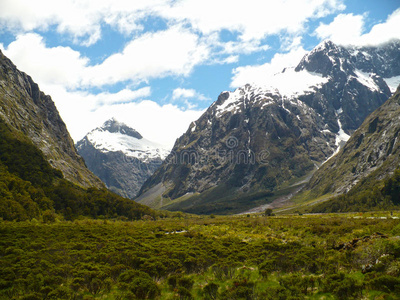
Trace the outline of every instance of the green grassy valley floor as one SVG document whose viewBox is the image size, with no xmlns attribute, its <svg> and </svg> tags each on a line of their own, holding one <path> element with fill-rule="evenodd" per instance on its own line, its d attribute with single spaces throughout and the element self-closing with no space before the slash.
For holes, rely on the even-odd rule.
<svg viewBox="0 0 400 300">
<path fill-rule="evenodd" d="M 86 219 L 67 222 L 42 223 L 37 221 L 32 222 L 12 222 L 0 221 L 0 299 L 400 299 L 400 226 L 399 213 L 380 212 L 378 213 L 266 217 L 258 215 L 222 217 L 211 216 L 130 222 Z"/>
</svg>

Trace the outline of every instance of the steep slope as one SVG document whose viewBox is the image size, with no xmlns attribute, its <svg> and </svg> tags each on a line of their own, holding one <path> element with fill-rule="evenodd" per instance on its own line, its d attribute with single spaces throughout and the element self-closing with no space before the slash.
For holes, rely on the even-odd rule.
<svg viewBox="0 0 400 300">
<path fill-rule="evenodd" d="M 113 119 L 105 121 L 104 125 L 91 131 L 81 140 L 76 145 L 79 154 L 84 158 L 88 168 L 104 182 L 109 189 L 122 196 L 133 199 L 146 179 L 150 177 L 170 152 L 160 145 L 145 139 L 136 131 L 128 126 Z"/>
<path fill-rule="evenodd" d="M 171 154 L 157 171 L 142 187 L 138 201 L 146 204 L 162 206 L 167 209 L 201 213 L 216 212 L 220 213 L 235 212 L 265 203 L 284 193 L 295 193 L 310 176 L 315 169 L 338 151 L 340 147 L 361 124 L 366 117 L 389 98 L 391 91 L 382 76 L 393 78 L 400 75 L 400 69 L 396 63 L 390 72 L 376 61 L 372 62 L 367 58 L 386 47 L 390 57 L 400 54 L 400 45 L 397 41 L 380 47 L 359 50 L 345 48 L 328 41 L 322 43 L 304 57 L 296 68 L 288 68 L 275 76 L 273 88 L 267 85 L 263 87 L 247 85 L 232 92 L 224 92 L 197 121 L 192 123 L 186 133 L 176 141 Z"/>
<path fill-rule="evenodd" d="M 103 186 L 102 182 L 91 172 L 87 168 L 82 158 L 78 155 L 73 142 L 50 96 L 46 95 L 40 91 L 38 85 L 34 83 L 31 77 L 18 70 L 14 64 L 0 52 L 0 118 L 2 119 L 13 128 L 27 136 L 44 154 L 48 162 L 55 168 L 61 170 L 67 180 L 84 187 L 94 186 L 99 187 Z"/>
<path fill-rule="evenodd" d="M 341 194 L 348 193 L 351 189 L 357 185 L 357 190 L 363 190 L 363 186 L 365 187 L 377 182 L 391 175 L 400 166 L 400 149 L 398 141 L 400 130 L 400 86 L 394 95 L 380 107 L 370 115 L 353 135 L 340 152 L 326 163 L 314 174 L 309 183 L 305 188 L 305 192 L 311 197 L 317 197 L 326 194 Z"/>
</svg>

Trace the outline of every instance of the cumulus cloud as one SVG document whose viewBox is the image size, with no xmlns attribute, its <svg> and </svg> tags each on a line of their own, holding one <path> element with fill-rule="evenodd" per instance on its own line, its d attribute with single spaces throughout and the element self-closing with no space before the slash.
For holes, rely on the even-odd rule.
<svg viewBox="0 0 400 300">
<path fill-rule="evenodd" d="M 313 18 L 319 18 L 334 12 L 345 8 L 341 0 L 320 0 L 322 1 L 308 0 L 266 1 L 253 0 L 243 1 L 219 0 L 220 1 L 209 0 L 197 1 L 199 0 L 174 1 L 171 7 L 161 12 L 162 15 L 168 19 L 173 19 L 190 23 L 195 29 L 207 34 L 225 29 L 234 32 L 240 32 L 240 39 L 249 41 L 262 39 L 268 35 L 275 34 L 282 32 L 296 33 L 303 30 L 304 26 L 308 19 Z"/>
<path fill-rule="evenodd" d="M 267 50 L 270 49 L 270 46 L 262 43 L 261 40 L 234 40 L 222 41 L 219 33 L 212 33 L 208 35 L 202 37 L 203 42 L 211 47 L 213 51 L 215 57 L 212 59 L 212 63 L 220 64 L 227 63 L 231 63 L 232 59 L 238 57 L 238 54 L 244 54 L 246 55 Z"/>
<path fill-rule="evenodd" d="M 340 14 L 329 24 L 325 24 L 321 23 L 319 27 L 316 29 L 315 34 L 319 39 L 330 39 L 338 44 L 349 45 L 377 45 L 388 41 L 392 39 L 400 39 L 400 31 L 398 30 L 400 27 L 400 9 L 397 9 L 388 17 L 386 21 L 375 25 L 372 28 L 369 32 L 365 32 L 366 15 Z"/>
<path fill-rule="evenodd" d="M 342 14 L 338 14 L 330 24 L 323 24 L 322 22 L 315 32 L 316 36 L 322 39 L 330 39 L 337 43 L 342 44 L 350 44 L 359 39 L 364 29 L 364 21 L 365 15 Z"/>
<path fill-rule="evenodd" d="M 82 57 L 80 53 L 68 47 L 57 47 L 47 48 L 41 36 L 34 33 L 30 33 L 17 36 L 16 40 L 8 45 L 4 52 L 20 69 L 32 76 L 41 84 L 60 84 L 69 88 L 79 87 L 81 79 L 80 74 L 82 74 L 89 61 L 87 57 Z"/>
<path fill-rule="evenodd" d="M 90 97 L 93 97 L 95 102 L 98 107 L 105 105 L 110 105 L 131 102 L 137 99 L 142 99 L 147 97 L 151 95 L 151 89 L 149 86 L 136 90 L 124 89 L 116 93 L 105 92 L 95 95 L 90 95 Z"/>
<path fill-rule="evenodd" d="M 55 1 L 49 0 L 1 0 L 0 5 L 0 25 L 10 28 L 16 31 L 30 31 L 39 29 L 44 30 L 54 25 L 58 32 L 70 34 L 76 43 L 80 43 L 88 46 L 97 42 L 101 37 L 101 24 L 107 24 L 124 33 L 130 33 L 143 30 L 142 20 L 149 16 L 159 16 L 170 22 L 183 23 L 189 23 L 194 29 L 206 34 L 226 29 L 230 31 L 240 33 L 241 40 L 259 40 L 270 34 L 276 34 L 282 31 L 292 33 L 301 31 L 309 18 L 319 18 L 344 9 L 343 0 L 302 0 L 272 1 L 249 0 L 245 2 L 241 1 L 219 0 L 220 1 L 206 0 L 201 1 L 193 0 L 170 1 L 166 0 L 146 0 L 124 1 L 102 0 L 95 1 L 87 0 L 76 1 L 72 0 Z"/>
<path fill-rule="evenodd" d="M 12 59 L 15 64 L 24 71 L 33 76 L 41 84 L 59 84 L 69 88 L 110 85 L 125 81 L 132 81 L 135 85 L 153 78 L 159 78 L 167 76 L 186 76 L 190 74 L 194 67 L 207 59 L 209 55 L 209 48 L 199 40 L 198 36 L 180 27 L 175 27 L 162 31 L 146 34 L 128 43 L 122 52 L 112 55 L 96 66 L 89 66 L 89 59 L 81 56 L 79 52 L 67 47 L 47 47 L 42 37 L 34 33 L 19 35 L 5 50 L 5 54 Z"/>
<path fill-rule="evenodd" d="M 51 0 L 2 0 L 0 3 L 0 25 L 8 28 L 17 32 L 26 32 L 34 30 L 46 30 L 51 26 L 55 26 L 57 31 L 72 36 L 74 42 L 89 46 L 97 42 L 101 37 L 101 24 L 104 23 L 116 28 L 122 32 L 126 33 L 142 29 L 139 21 L 145 17 L 157 7 L 161 5 L 165 5 L 166 0 L 146 0 L 124 1 L 102 0 L 95 1 L 87 0 L 76 1 L 72 0 L 55 1 Z"/>
<path fill-rule="evenodd" d="M 399 32 L 400 24 L 400 7 L 390 15 L 385 22 L 375 25 L 368 33 L 364 34 L 360 37 L 360 44 L 369 45 L 380 44 L 388 41 L 392 39 L 400 39 L 400 30 Z"/>
<path fill-rule="evenodd" d="M 176 88 L 173 92 L 172 99 L 178 99 L 183 97 L 186 98 L 191 98 L 195 97 L 196 93 L 197 92 L 193 89 Z"/>
<path fill-rule="evenodd" d="M 195 98 L 202 101 L 205 100 L 209 100 L 209 98 L 208 98 L 194 90 L 195 89 L 176 88 L 175 90 L 174 88 L 172 95 L 172 99 L 175 100 L 183 98 L 189 99 L 187 98 Z"/>
<path fill-rule="evenodd" d="M 275 54 L 271 61 L 271 62 L 260 65 L 252 65 L 239 67 L 233 70 L 233 77 L 231 83 L 231 87 L 239 87 L 249 83 L 251 84 L 264 85 L 273 85 L 273 78 L 276 73 L 280 73 L 285 68 L 295 67 L 299 63 L 302 57 L 308 52 L 301 47 L 296 48 L 287 53 L 279 53 Z"/>
<path fill-rule="evenodd" d="M 227 57 L 222 60 L 217 62 L 217 63 L 224 64 L 228 64 L 235 63 L 239 61 L 239 56 L 237 55 L 231 55 Z"/>
<path fill-rule="evenodd" d="M 96 85 L 112 84 L 118 82 L 128 80 L 139 81 L 146 81 L 152 78 L 158 78 L 173 75 L 186 76 L 190 74 L 194 67 L 207 59 L 209 55 L 209 49 L 207 45 L 203 44 L 197 35 L 179 26 L 175 26 L 164 31 L 160 31 L 153 33 L 147 33 L 128 43 L 122 52 L 112 55 L 99 65 L 89 67 L 85 70 L 84 83 L 90 85 Z"/>
</svg>

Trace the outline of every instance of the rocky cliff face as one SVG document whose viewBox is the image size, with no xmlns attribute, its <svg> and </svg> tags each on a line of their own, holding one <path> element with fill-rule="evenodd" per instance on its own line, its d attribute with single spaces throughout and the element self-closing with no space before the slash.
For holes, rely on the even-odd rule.
<svg viewBox="0 0 400 300">
<path fill-rule="evenodd" d="M 316 93 L 302 97 L 302 100 L 328 120 L 328 124 L 334 128 L 340 122 L 344 131 L 351 134 L 356 129 L 360 126 L 364 119 L 368 115 L 388 99 L 391 94 L 390 88 L 384 78 L 396 74 L 400 74 L 400 68 L 398 64 L 393 64 L 390 73 L 383 65 L 384 61 L 372 59 L 383 47 L 358 50 L 355 48 L 346 48 L 338 46 L 328 40 L 317 47 L 302 59 L 301 63 L 296 67 L 296 71 L 306 70 L 320 74 L 325 78 L 329 79 L 325 85 Z M 400 45 L 398 42 L 386 46 L 387 50 L 387 56 L 396 57 L 400 54 Z M 395 52 L 392 48 L 396 48 Z M 386 67 L 390 66 L 385 64 Z"/>
<path fill-rule="evenodd" d="M 171 154 L 163 164 L 143 186 L 138 200 L 147 204 L 157 203 L 168 209 L 204 213 L 237 211 L 244 205 L 256 205 L 252 201 L 285 191 L 292 192 L 290 188 L 307 178 L 316 168 L 337 152 L 339 148 L 360 125 L 366 117 L 390 97 L 391 92 L 387 83 L 400 74 L 398 64 L 385 64 L 381 57 L 389 57 L 394 60 L 400 53 L 400 44 L 396 42 L 377 48 L 345 48 L 328 41 L 321 44 L 303 58 L 297 67 L 293 69 L 288 68 L 276 76 L 277 86 L 268 87 L 268 83 L 263 87 L 247 85 L 232 92 L 223 92 L 198 121 L 193 122 L 186 133 L 178 139 Z M 251 199 L 244 203 L 236 205 L 244 199 Z"/>
<path fill-rule="evenodd" d="M 126 125 L 115 120 L 115 118 L 107 121 L 100 127 L 93 130 L 78 142 L 76 146 L 80 155 L 84 158 L 89 169 L 101 179 L 106 184 L 109 189 L 122 196 L 133 199 L 146 179 L 150 177 L 161 164 L 164 158 L 169 154 L 169 150 L 163 148 L 162 146 L 145 139 L 135 130 Z"/>
<path fill-rule="evenodd" d="M 398 142 L 400 130 L 400 86 L 394 95 L 379 108 L 370 115 L 353 135 L 340 152 L 321 167 L 314 175 L 305 189 L 313 192 L 315 197 L 327 194 L 342 194 L 347 192 L 358 183 L 362 183 L 364 179 L 371 175 L 370 180 L 380 180 L 391 174 L 394 170 L 398 168 L 400 163 L 400 147 Z"/>
<path fill-rule="evenodd" d="M 46 95 L 40 91 L 38 85 L 33 81 L 31 77 L 19 71 L 13 63 L 0 52 L 0 116 L 3 120 L 14 128 L 28 136 L 33 143 L 42 151 L 47 159 L 53 167 L 62 171 L 66 179 L 83 187 L 89 187 L 94 186 L 99 187 L 103 186 L 102 182 L 91 172 L 87 168 L 84 162 L 75 149 L 74 144 L 50 96 Z"/>
</svg>

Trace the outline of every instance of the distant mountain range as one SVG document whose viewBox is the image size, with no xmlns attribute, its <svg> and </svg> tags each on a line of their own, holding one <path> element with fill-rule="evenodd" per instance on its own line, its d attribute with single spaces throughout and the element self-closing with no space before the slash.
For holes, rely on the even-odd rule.
<svg viewBox="0 0 400 300">
<path fill-rule="evenodd" d="M 141 134 L 135 130 L 113 118 L 105 122 L 102 126 L 91 131 L 81 140 L 77 142 L 76 147 L 80 155 L 84 158 L 88 168 L 102 180 L 106 184 L 109 189 L 122 196 L 133 199 L 146 179 L 151 176 L 170 152 L 170 150 L 163 146 L 143 138 Z"/>
<path fill-rule="evenodd" d="M 137 220 L 145 215 L 156 215 L 155 211 L 105 190 L 105 185 L 116 193 L 150 207 L 204 214 L 216 213 L 221 214 L 239 213 L 294 197 L 299 201 L 318 198 L 329 201 L 314 206 L 315 211 L 357 210 L 361 207 L 389 207 L 400 204 L 400 177 L 398 143 L 400 113 L 399 90 L 395 91 L 400 82 L 400 41 L 394 41 L 375 47 L 343 47 L 326 40 L 309 53 L 293 68 L 286 68 L 263 86 L 246 85 L 231 92 L 223 92 L 198 120 L 192 122 L 188 129 L 176 142 L 172 150 L 145 139 L 140 133 L 115 119 L 108 120 L 100 127 L 92 130 L 75 146 L 50 96 L 44 94 L 29 76 L 19 70 L 0 51 L 0 197 L 0 217 L 6 220 L 26 220 L 57 212 L 69 220 L 81 215 L 90 216 L 124 217 Z"/>
<path fill-rule="evenodd" d="M 286 68 L 273 79 L 274 86 L 257 86 L 247 85 L 232 92 L 223 92 L 218 98 L 198 120 L 192 123 L 186 133 L 177 140 L 171 154 L 157 171 L 143 185 L 137 201 L 153 207 L 197 213 L 232 213 L 270 202 L 281 196 L 293 194 L 300 190 L 316 170 L 339 150 L 368 115 L 384 103 L 392 94 L 400 80 L 400 41 L 394 41 L 378 47 L 343 47 L 326 40 L 305 56 L 295 68 Z"/>
</svg>

